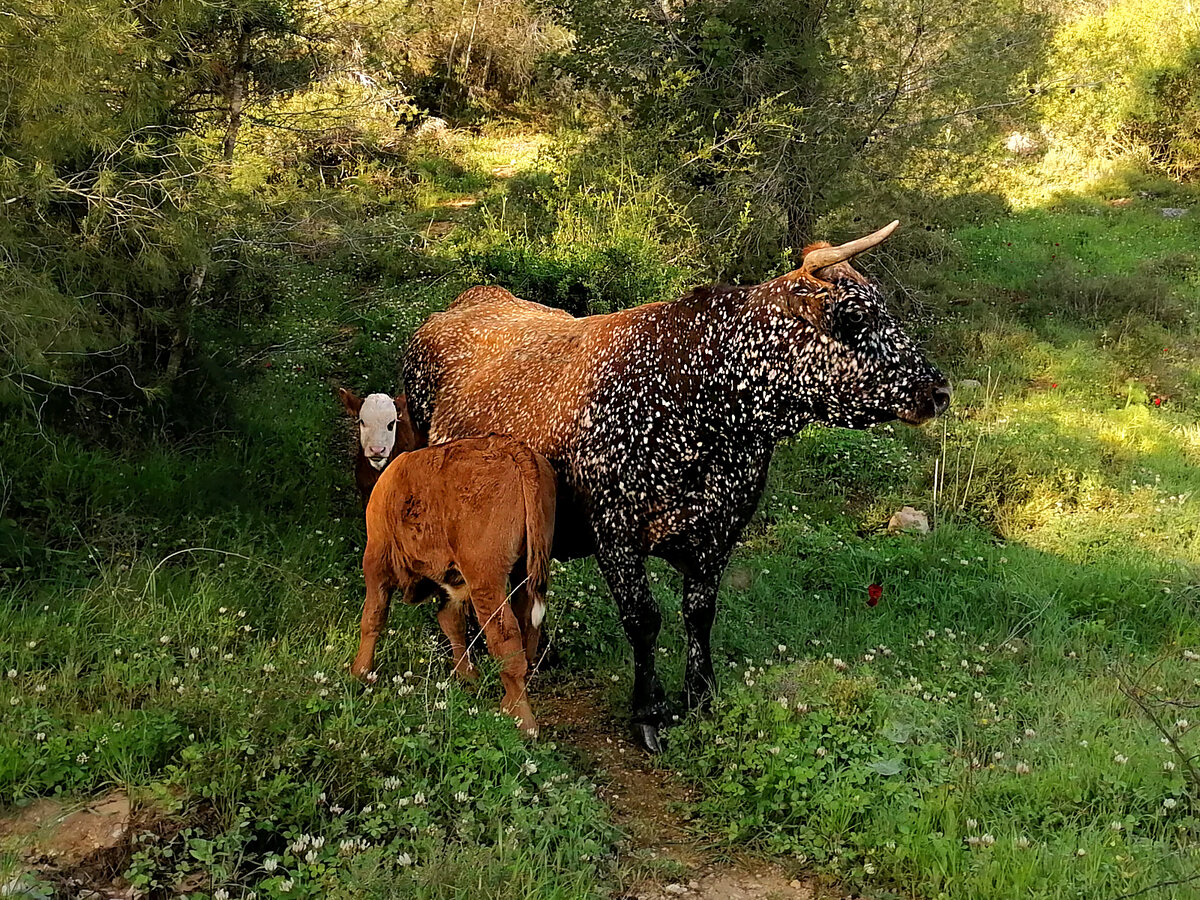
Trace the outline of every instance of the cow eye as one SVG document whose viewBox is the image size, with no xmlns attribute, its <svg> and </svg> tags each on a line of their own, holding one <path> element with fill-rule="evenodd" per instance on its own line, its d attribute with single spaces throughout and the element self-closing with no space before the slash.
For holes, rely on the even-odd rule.
<svg viewBox="0 0 1200 900">
<path fill-rule="evenodd" d="M 387 428 L 389 432 L 394 430 L 395 423 L 394 419 L 393 421 L 389 422 L 387 426 Z"/>
<path fill-rule="evenodd" d="M 850 324 L 857 325 L 861 325 L 865 319 L 864 313 L 858 309 L 849 309 L 846 314 L 846 319 Z"/>
</svg>

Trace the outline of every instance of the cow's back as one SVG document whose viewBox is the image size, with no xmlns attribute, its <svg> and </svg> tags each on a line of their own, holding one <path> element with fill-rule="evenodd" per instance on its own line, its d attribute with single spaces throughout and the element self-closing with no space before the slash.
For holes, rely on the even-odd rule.
<svg viewBox="0 0 1200 900">
<path fill-rule="evenodd" d="M 491 433 L 510 434 L 558 465 L 563 462 L 581 410 L 594 387 L 597 372 L 594 361 L 612 330 L 601 316 L 577 319 L 564 312 L 518 298 L 503 289 L 476 287 L 462 294 L 446 311 L 434 315 L 416 332 L 405 361 L 405 381 L 418 428 L 428 434 L 430 444 Z"/>
</svg>

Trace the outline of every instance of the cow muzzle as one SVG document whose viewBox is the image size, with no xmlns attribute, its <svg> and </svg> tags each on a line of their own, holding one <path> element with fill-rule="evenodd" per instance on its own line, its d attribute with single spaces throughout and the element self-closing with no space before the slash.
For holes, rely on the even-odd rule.
<svg viewBox="0 0 1200 900">
<path fill-rule="evenodd" d="M 945 378 L 926 384 L 918 393 L 918 401 L 911 408 L 902 410 L 897 413 L 897 418 L 901 421 L 911 425 L 921 425 L 942 414 L 948 409 L 951 401 L 952 391 L 950 384 Z"/>
</svg>

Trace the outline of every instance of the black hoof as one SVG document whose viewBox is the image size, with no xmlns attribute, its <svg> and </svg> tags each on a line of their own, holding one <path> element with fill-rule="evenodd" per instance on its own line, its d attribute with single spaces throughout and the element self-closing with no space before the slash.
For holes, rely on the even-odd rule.
<svg viewBox="0 0 1200 900">
<path fill-rule="evenodd" d="M 665 752 L 666 747 L 665 740 L 661 738 L 658 726 L 647 724 L 635 723 L 634 728 L 635 742 L 648 753 L 657 755 Z"/>
</svg>

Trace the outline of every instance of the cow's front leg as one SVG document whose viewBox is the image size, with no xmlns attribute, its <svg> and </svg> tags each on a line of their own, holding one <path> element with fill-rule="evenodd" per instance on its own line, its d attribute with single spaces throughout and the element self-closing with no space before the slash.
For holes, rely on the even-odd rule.
<svg viewBox="0 0 1200 900">
<path fill-rule="evenodd" d="M 684 575 L 682 606 L 687 648 L 686 667 L 684 685 L 684 702 L 687 709 L 707 708 L 716 685 L 715 675 L 711 657 L 710 637 L 715 615 L 719 579 L 715 576 Z"/>
<path fill-rule="evenodd" d="M 664 748 L 658 732 L 671 721 L 671 711 L 656 672 L 655 653 L 661 622 L 661 614 L 650 590 L 645 571 L 645 558 L 629 549 L 599 548 L 597 559 L 616 602 L 622 623 L 633 652 L 634 674 L 631 715 L 637 742 L 650 753 L 660 753 Z"/>
</svg>

